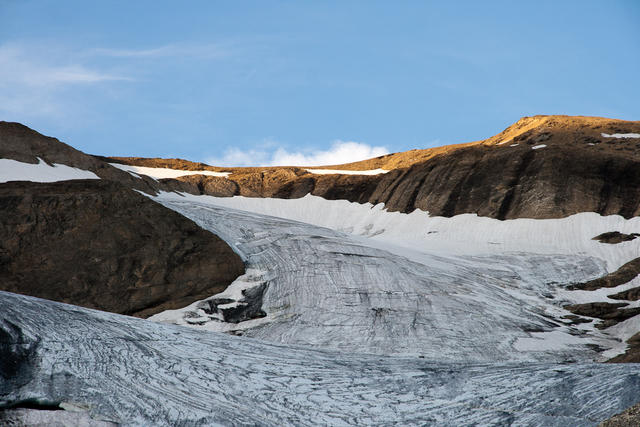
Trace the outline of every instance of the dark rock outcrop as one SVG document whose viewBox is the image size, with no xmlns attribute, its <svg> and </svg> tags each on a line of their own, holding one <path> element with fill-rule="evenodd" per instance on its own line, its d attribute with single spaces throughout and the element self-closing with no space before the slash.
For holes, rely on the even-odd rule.
<svg viewBox="0 0 640 427">
<path fill-rule="evenodd" d="M 597 325 L 598 328 L 603 329 L 614 325 L 620 322 L 640 314 L 640 307 L 632 308 L 621 308 L 627 306 L 628 303 L 591 302 L 564 306 L 564 308 L 579 316 L 586 316 L 601 319 L 604 321 Z"/>
<path fill-rule="evenodd" d="M 206 314 L 217 314 L 221 316 L 225 322 L 233 323 L 237 323 L 252 319 L 265 317 L 266 313 L 262 309 L 263 295 L 267 288 L 267 283 L 259 283 L 258 285 L 241 290 L 242 297 L 238 302 L 234 299 L 215 297 L 215 296 L 201 302 L 199 308 L 203 309 Z"/>
<path fill-rule="evenodd" d="M 623 243 L 621 242 L 631 241 L 640 236 L 640 233 L 625 234 L 617 231 L 611 232 L 606 232 L 592 238 L 592 240 L 596 240 L 602 243 L 612 244 Z"/>
<path fill-rule="evenodd" d="M 38 164 L 38 157 L 49 164 L 55 163 L 90 171 L 103 179 L 119 182 L 128 187 L 140 190 L 150 194 L 155 194 L 159 185 L 152 179 L 148 177 L 137 178 L 126 172 L 113 167 L 107 163 L 93 156 L 84 153 L 52 137 L 45 136 L 19 123 L 0 121 L 0 158 L 11 159 L 26 163 Z"/>
<path fill-rule="evenodd" d="M 585 282 L 571 285 L 566 288 L 570 290 L 586 290 L 590 291 L 602 288 L 613 288 L 626 283 L 632 280 L 640 274 L 640 256 L 624 264 L 616 271 L 599 278 Z"/>
<path fill-rule="evenodd" d="M 219 197 L 228 197 L 240 194 L 238 184 L 231 180 L 221 177 L 202 175 L 189 175 L 173 179 L 162 179 L 158 180 L 162 183 L 164 191 L 171 191 L 184 192 L 192 194 L 204 194 Z"/>
<path fill-rule="evenodd" d="M 627 340 L 628 348 L 626 352 L 611 359 L 607 362 L 614 363 L 640 363 L 640 331 Z"/>
<path fill-rule="evenodd" d="M 49 183 L 13 182 L 0 184 L 0 289 L 113 312 L 144 317 L 166 309 L 179 308 L 222 291 L 237 277 L 244 273 L 244 266 L 238 255 L 223 241 L 186 218 L 115 182 L 104 180 L 75 180 Z"/>
<path fill-rule="evenodd" d="M 598 427 L 636 427 L 640 426 L 640 403 L 635 405 L 607 420 L 599 424 Z"/>
<path fill-rule="evenodd" d="M 640 287 L 635 287 L 612 295 L 608 295 L 608 298 L 619 300 L 634 301 L 640 300 Z"/>
</svg>

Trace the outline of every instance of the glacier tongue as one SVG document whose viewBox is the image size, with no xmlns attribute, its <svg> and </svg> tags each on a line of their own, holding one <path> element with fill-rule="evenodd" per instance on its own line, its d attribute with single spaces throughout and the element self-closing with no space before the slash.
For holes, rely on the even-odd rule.
<svg viewBox="0 0 640 427">
<path fill-rule="evenodd" d="M 193 316 L 193 307 L 159 315 L 155 319 L 170 323 L 187 324 L 200 329 L 241 331 L 245 335 L 279 343 L 314 346 L 348 352 L 420 356 L 430 360 L 475 361 L 589 361 L 598 359 L 600 350 L 619 346 L 619 340 L 589 326 L 573 326 L 561 316 L 569 314 L 560 307 L 565 301 L 556 297 L 559 284 L 590 279 L 607 271 L 605 261 L 586 255 L 558 255 L 523 253 L 508 253 L 485 256 L 435 254 L 402 248 L 390 252 L 382 248 L 390 247 L 328 229 L 294 221 L 186 200 L 160 200 L 163 204 L 181 213 L 223 238 L 239 252 L 251 269 L 270 273 L 261 306 L 268 317 L 230 325 L 210 316 L 208 320 L 189 322 L 186 317 Z"/>
<path fill-rule="evenodd" d="M 634 404 L 640 390 L 638 365 L 627 364 L 476 363 L 433 362 L 415 358 L 390 357 L 319 350 L 277 344 L 163 324 L 8 293 L 0 291 L 0 348 L 2 356 L 0 374 L 0 407 L 30 402 L 63 402 L 85 408 L 94 419 L 126 425 L 449 425 L 512 425 L 591 426 Z M 52 422 L 63 418 L 55 418 L 57 411 L 51 411 Z"/>
<path fill-rule="evenodd" d="M 494 251 L 488 254 L 427 251 L 374 238 L 355 236 L 310 224 L 186 200 L 158 200 L 222 237 L 246 262 L 248 271 L 224 292 L 179 310 L 160 312 L 153 322 L 8 293 L 0 291 L 0 408 L 18 408 L 0 412 L 0 425 L 10 416 L 56 423 L 69 419 L 126 425 L 511 425 L 592 426 L 636 403 L 640 392 L 640 371 L 637 364 L 593 364 L 601 348 L 610 349 L 621 343 L 590 325 L 572 326 L 561 307 L 568 299 L 585 297 L 562 289 L 561 284 L 602 276 L 612 259 L 595 257 L 592 253 L 557 254 Z M 59 403 L 62 408 L 78 408 L 85 412 L 48 411 L 31 412 L 34 405 L 48 408 Z M 241 338 L 211 331 L 223 331 L 246 335 Z M 187 328 L 158 322 L 184 324 Z"/>
</svg>

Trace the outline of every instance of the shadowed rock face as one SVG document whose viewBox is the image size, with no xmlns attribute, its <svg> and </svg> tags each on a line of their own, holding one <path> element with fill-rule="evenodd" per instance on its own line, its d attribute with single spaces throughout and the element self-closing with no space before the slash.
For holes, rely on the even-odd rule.
<svg viewBox="0 0 640 427">
<path fill-rule="evenodd" d="M 0 289 L 113 312 L 145 317 L 166 309 L 178 308 L 222 291 L 237 277 L 244 273 L 244 266 L 238 255 L 223 241 L 186 218 L 117 183 L 104 180 L 75 180 L 49 183 L 13 182 L 0 184 Z"/>
<path fill-rule="evenodd" d="M 621 233 L 617 231 L 610 232 L 606 232 L 594 237 L 592 240 L 596 240 L 602 243 L 612 244 L 616 244 L 624 242 L 631 241 L 640 236 L 640 233 L 635 233 L 627 234 Z"/>
<path fill-rule="evenodd" d="M 601 134 L 640 133 L 640 123 L 588 117 L 537 116 L 524 118 L 498 135 L 479 142 L 398 153 L 352 164 L 329 167 L 338 169 L 361 170 L 380 168 L 391 169 L 389 173 L 373 176 L 351 175 L 313 175 L 304 169 L 292 167 L 238 168 L 225 168 L 232 173 L 224 186 L 220 178 L 202 176 L 163 180 L 165 189 L 220 196 L 234 196 L 296 198 L 309 193 L 329 199 L 344 199 L 354 202 L 384 203 L 390 211 L 411 212 L 416 209 L 427 211 L 433 215 L 449 217 L 466 213 L 500 219 L 527 218 L 559 218 L 582 212 L 595 212 L 605 215 L 617 214 L 627 218 L 640 215 L 640 138 L 611 138 Z M 198 170 L 204 166 L 177 159 L 114 158 L 120 162 L 134 165 Z"/>
</svg>

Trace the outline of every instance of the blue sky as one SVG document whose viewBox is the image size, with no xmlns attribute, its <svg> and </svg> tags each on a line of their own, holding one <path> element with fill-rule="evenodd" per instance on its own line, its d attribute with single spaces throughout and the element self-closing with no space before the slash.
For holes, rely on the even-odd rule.
<svg viewBox="0 0 640 427">
<path fill-rule="evenodd" d="M 92 154 L 178 157 L 221 164 L 318 163 L 348 159 L 485 138 L 502 130 L 521 116 L 539 114 L 594 115 L 640 121 L 640 1 L 432 2 L 214 2 L 111 1 L 107 2 L 0 0 L 0 120 L 18 121 Z"/>
</svg>

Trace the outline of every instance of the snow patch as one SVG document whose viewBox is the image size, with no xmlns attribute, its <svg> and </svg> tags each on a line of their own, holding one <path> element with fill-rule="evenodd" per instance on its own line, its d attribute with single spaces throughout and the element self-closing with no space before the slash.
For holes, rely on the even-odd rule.
<svg viewBox="0 0 640 427">
<path fill-rule="evenodd" d="M 351 170 L 343 170 L 321 169 L 304 169 L 308 172 L 315 174 L 321 175 L 332 174 L 355 175 L 375 175 L 384 174 L 389 172 L 389 170 L 380 169 L 355 171 Z"/>
<path fill-rule="evenodd" d="M 174 178 L 191 175 L 203 175 L 219 177 L 228 177 L 232 172 L 219 172 L 204 170 L 198 170 L 194 171 L 186 170 L 180 170 L 165 168 L 154 168 L 150 167 L 134 166 L 116 163 L 110 163 L 110 165 L 119 169 L 126 171 L 139 178 L 139 175 L 145 175 L 155 179 Z"/>
<path fill-rule="evenodd" d="M 619 139 L 626 138 L 640 138 L 640 134 L 636 133 L 625 133 L 623 134 L 619 133 L 611 134 L 601 133 L 602 138 L 603 137 L 610 138 L 615 138 Z"/>
<path fill-rule="evenodd" d="M 76 168 L 61 164 L 54 164 L 51 166 L 38 157 L 38 164 L 25 163 L 10 159 L 0 159 L 0 182 L 17 181 L 46 182 L 53 182 L 78 179 L 101 179 L 91 171 Z"/>
<path fill-rule="evenodd" d="M 540 144 L 542 145 L 537 145 L 532 147 L 533 150 L 537 150 L 538 149 L 547 147 L 547 145 L 545 144 Z"/>
</svg>

